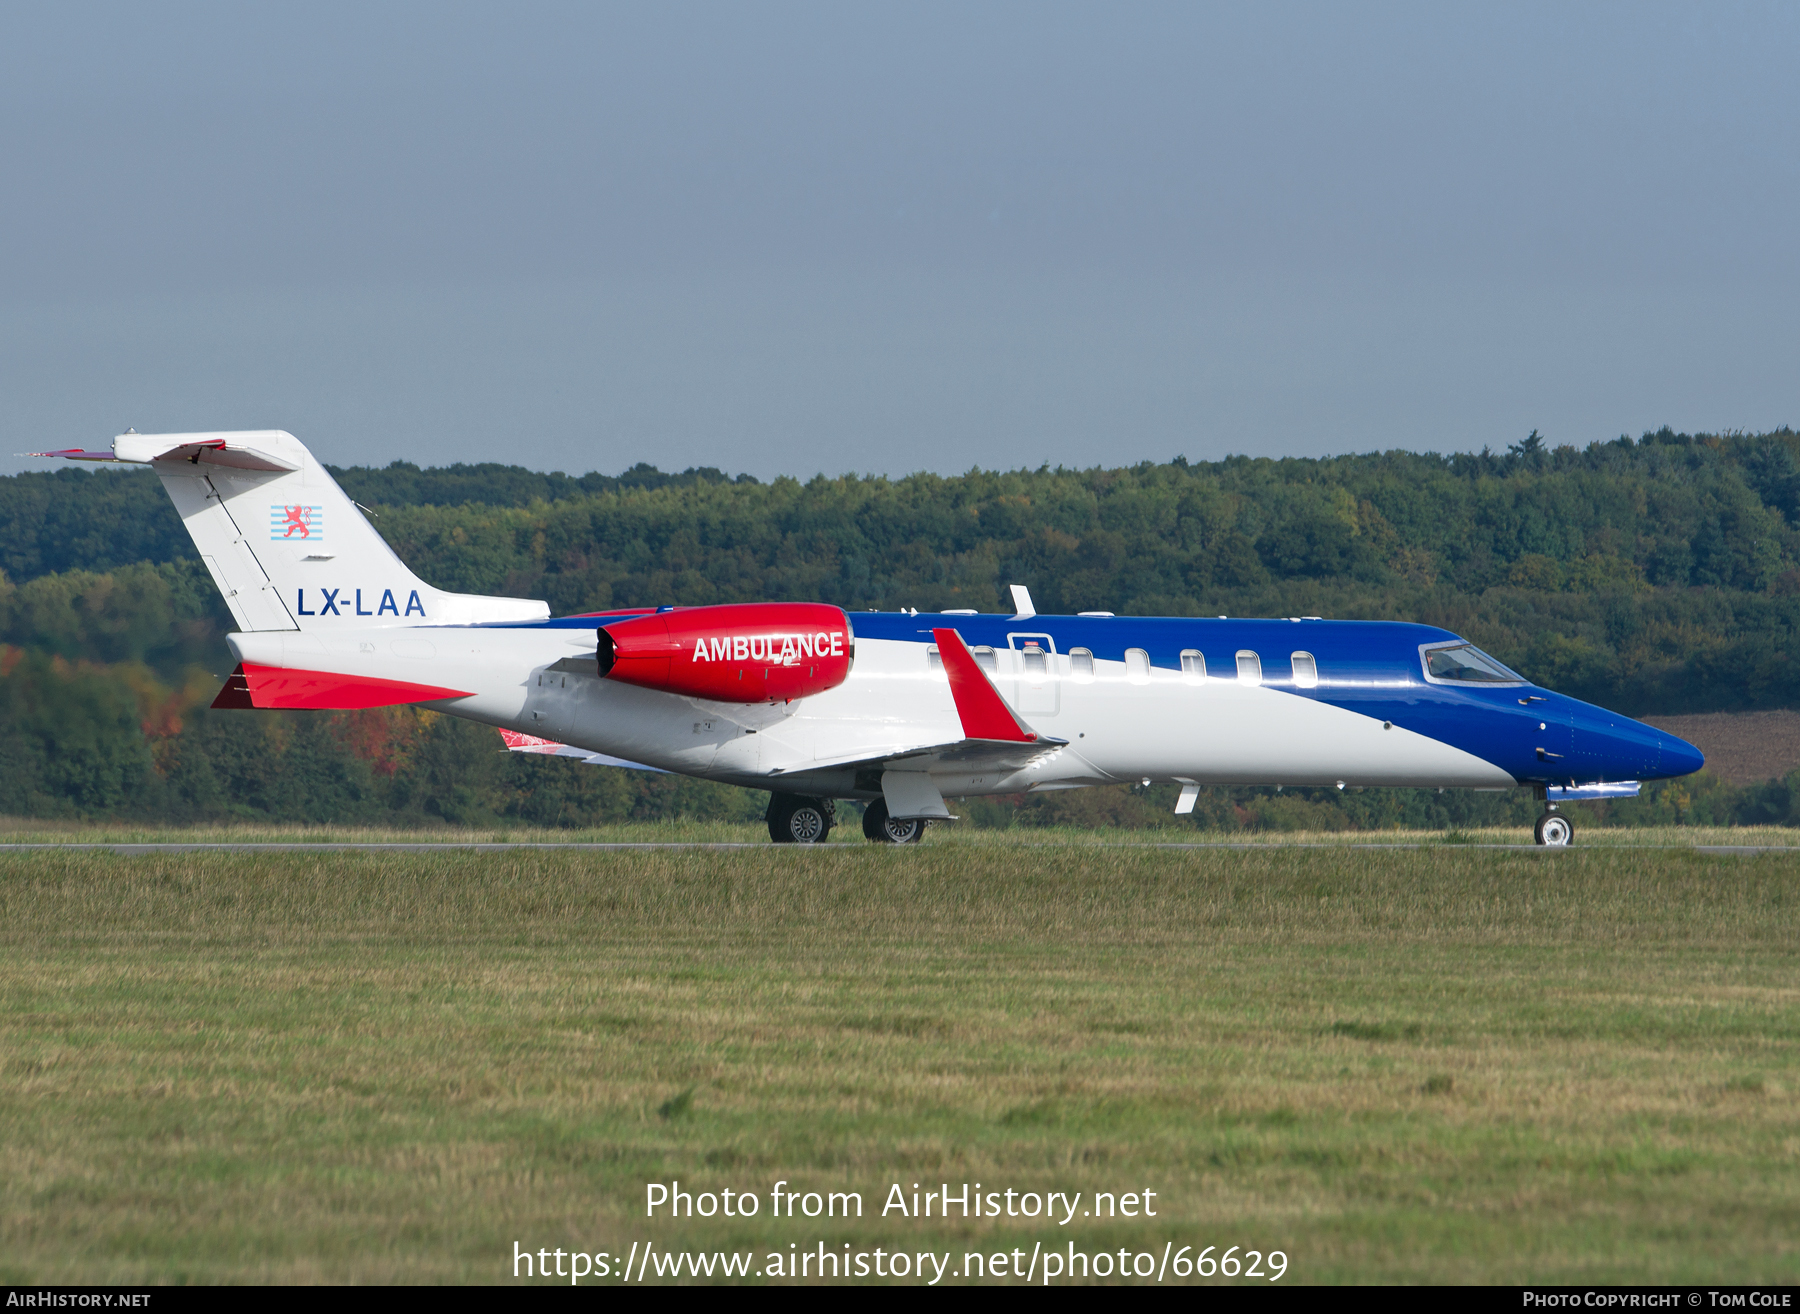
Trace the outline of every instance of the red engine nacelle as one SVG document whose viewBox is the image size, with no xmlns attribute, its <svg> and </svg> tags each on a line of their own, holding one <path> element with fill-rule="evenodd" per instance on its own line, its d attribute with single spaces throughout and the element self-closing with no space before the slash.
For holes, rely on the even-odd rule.
<svg viewBox="0 0 1800 1314">
<path fill-rule="evenodd" d="M 599 673 L 605 678 L 672 693 L 726 702 L 749 703 L 792 700 L 834 688 L 848 677 L 852 654 L 852 636 L 846 615 L 840 608 L 817 603 L 760 603 L 682 608 L 609 623 L 598 630 Z"/>
</svg>

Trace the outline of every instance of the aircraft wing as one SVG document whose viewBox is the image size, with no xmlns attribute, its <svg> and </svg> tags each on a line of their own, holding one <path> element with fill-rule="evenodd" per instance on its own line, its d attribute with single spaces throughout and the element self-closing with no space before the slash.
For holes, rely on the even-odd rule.
<svg viewBox="0 0 1800 1314">
<path fill-rule="evenodd" d="M 941 767 L 961 771 L 991 771 L 1008 773 L 1025 769 L 1054 757 L 1068 744 L 1066 740 L 1042 736 L 1034 743 L 969 738 L 932 744 L 900 745 L 872 752 L 865 749 L 855 754 L 807 761 L 803 769 L 810 770 L 819 768 L 892 769 L 927 771 Z"/>
<path fill-rule="evenodd" d="M 933 630 L 965 737 L 951 741 L 890 747 L 831 759 L 813 759 L 803 769 L 829 767 L 877 774 L 891 817 L 949 818 L 949 812 L 932 774 L 1009 776 L 1047 762 L 1068 748 L 1067 740 L 1041 734 L 1021 720 L 1003 698 L 954 628 Z"/>
</svg>

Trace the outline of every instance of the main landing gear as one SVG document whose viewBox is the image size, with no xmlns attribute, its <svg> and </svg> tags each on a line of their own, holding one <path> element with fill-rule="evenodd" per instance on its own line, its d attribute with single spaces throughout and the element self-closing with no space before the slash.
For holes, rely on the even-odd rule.
<svg viewBox="0 0 1800 1314">
<path fill-rule="evenodd" d="M 1546 810 L 1537 820 L 1534 826 L 1534 840 L 1537 845 L 1552 847 L 1567 847 L 1573 843 L 1574 829 L 1569 818 L 1556 810 L 1556 805 L 1546 803 Z"/>
<path fill-rule="evenodd" d="M 778 793 L 772 795 L 766 816 L 771 841 L 778 844 L 809 844 L 825 842 L 836 821 L 834 800 Z M 878 798 L 869 804 L 863 816 L 862 829 L 866 838 L 877 843 L 910 844 L 920 842 L 928 822 L 917 818 L 897 820 L 890 817 L 884 800 Z"/>
<path fill-rule="evenodd" d="M 793 843 L 808 844 L 825 842 L 835 822 L 835 805 L 833 800 L 776 793 L 772 795 L 766 817 L 771 840 L 775 843 Z"/>
<path fill-rule="evenodd" d="M 863 816 L 862 826 L 865 837 L 871 841 L 895 844 L 908 844 L 920 842 L 927 822 L 918 818 L 899 820 L 890 818 L 885 799 L 877 799 L 869 804 Z"/>
</svg>

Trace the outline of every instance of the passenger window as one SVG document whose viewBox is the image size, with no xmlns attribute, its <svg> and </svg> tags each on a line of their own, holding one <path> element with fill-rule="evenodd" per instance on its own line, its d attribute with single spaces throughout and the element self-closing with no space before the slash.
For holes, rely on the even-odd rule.
<svg viewBox="0 0 1800 1314">
<path fill-rule="evenodd" d="M 1199 650 L 1186 649 L 1181 652 L 1181 666 L 1184 678 L 1188 683 L 1203 684 L 1207 676 L 1204 656 Z"/>
<path fill-rule="evenodd" d="M 1314 656 L 1306 652 L 1295 652 L 1291 655 L 1294 683 L 1298 688 L 1315 688 L 1318 682 L 1318 673 Z"/>
<path fill-rule="evenodd" d="M 1091 681 L 1094 677 L 1094 659 L 1091 650 L 1081 647 L 1076 647 L 1069 650 L 1070 668 L 1071 676 L 1078 681 Z"/>
<path fill-rule="evenodd" d="M 1022 651 L 1023 674 L 1028 678 L 1043 679 L 1047 674 L 1047 656 L 1044 650 L 1035 643 L 1027 642 Z"/>
<path fill-rule="evenodd" d="M 1140 648 L 1132 648 L 1125 651 L 1125 665 L 1127 679 L 1134 683 L 1147 683 L 1150 678 L 1150 662 L 1148 652 Z"/>
<path fill-rule="evenodd" d="M 972 652 L 978 664 L 989 673 L 998 674 L 998 663 L 996 651 L 993 647 L 984 645 L 973 648 Z"/>
<path fill-rule="evenodd" d="M 1263 681 L 1260 657 L 1255 651 L 1241 650 L 1236 653 L 1236 662 L 1239 682 L 1244 685 L 1259 686 Z"/>
<path fill-rule="evenodd" d="M 941 652 L 937 645 L 928 645 L 926 649 L 928 668 L 932 670 L 943 670 L 943 662 Z"/>
</svg>

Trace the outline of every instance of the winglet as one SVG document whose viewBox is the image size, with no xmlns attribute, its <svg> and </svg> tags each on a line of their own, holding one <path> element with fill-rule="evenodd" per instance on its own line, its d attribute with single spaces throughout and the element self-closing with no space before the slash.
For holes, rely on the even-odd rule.
<svg viewBox="0 0 1800 1314">
<path fill-rule="evenodd" d="M 955 629 L 933 629 L 965 736 L 974 739 L 1029 743 L 1038 742 L 1039 736 L 1022 722 L 1005 703 Z"/>
</svg>

